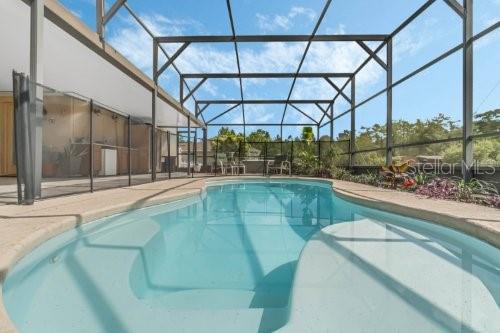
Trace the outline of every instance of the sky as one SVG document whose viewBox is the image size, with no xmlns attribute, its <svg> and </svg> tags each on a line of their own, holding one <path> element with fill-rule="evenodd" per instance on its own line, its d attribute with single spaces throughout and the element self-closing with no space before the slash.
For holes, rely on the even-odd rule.
<svg viewBox="0 0 500 333">
<path fill-rule="evenodd" d="M 462 111 L 462 53 L 459 51 L 395 88 L 393 92 L 393 120 L 428 119 L 443 113 L 460 122 Z M 393 40 L 393 81 L 398 80 L 461 42 L 463 25 L 457 14 L 442 0 L 438 0 L 398 35 Z M 225 0 L 127 0 L 128 4 L 155 35 L 231 35 L 231 29 Z M 326 0 L 232 0 L 231 4 L 237 34 L 311 34 L 326 2 Z M 318 29 L 318 34 L 388 34 L 426 1 L 420 0 L 333 0 Z M 500 107 L 500 67 L 497 62 L 500 57 L 500 30 L 498 29 L 474 43 L 474 112 L 478 113 Z M 296 72 L 307 43 L 238 43 L 241 72 Z M 106 27 L 106 40 L 145 73 L 152 76 L 152 40 L 123 7 Z M 354 42 L 313 42 L 301 68 L 301 72 L 353 72 L 369 54 Z M 182 73 L 218 72 L 238 72 L 233 43 L 191 44 L 174 63 Z M 245 99 L 287 99 L 293 79 L 243 79 L 243 92 Z M 360 102 L 385 87 L 386 75 L 381 66 L 372 59 L 356 77 L 356 100 Z M 194 94 L 197 99 L 240 99 L 239 81 L 234 79 L 210 79 Z M 337 93 L 324 79 L 297 79 L 291 94 L 291 99 L 332 99 Z M 475 0 L 474 5 L 474 34 L 500 21 L 500 0 Z M 356 110 L 356 129 L 385 122 L 386 98 L 385 93 Z M 245 105 L 245 118 L 247 123 L 280 123 L 285 105 Z M 95 29 L 95 0 L 59 0 L 90 27 Z M 160 85 L 174 97 L 179 97 L 179 75 L 170 67 L 160 78 Z M 213 122 L 239 124 L 243 119 L 243 111 L 240 105 Z M 285 123 L 310 123 L 311 121 L 293 108 L 288 107 L 284 119 Z M 232 105 L 212 105 L 203 112 L 207 122 Z M 350 126 L 349 114 L 336 120 L 334 127 L 335 136 Z M 299 107 L 317 121 L 323 114 L 314 104 Z M 338 98 L 334 106 L 334 114 L 339 114 L 350 108 L 345 100 Z M 288 127 L 284 129 L 284 136 L 297 135 L 302 128 Z M 164 44 L 170 55 L 178 49 L 180 44 Z M 262 127 L 274 136 L 280 132 L 277 127 Z M 192 98 L 185 104 L 193 112 L 194 103 Z M 386 60 L 385 46 L 379 53 L 380 58 Z M 379 44 L 371 41 L 368 45 L 373 51 Z M 321 129 L 321 135 L 329 133 L 329 125 Z M 332 79 L 338 85 L 343 85 L 345 79 Z M 197 79 L 186 82 L 191 87 L 195 87 Z M 212 136 L 217 129 L 211 129 L 208 134 Z M 107 0 L 106 4 L 108 9 L 113 1 Z M 247 133 L 257 128 L 248 126 Z M 234 126 L 235 130 L 242 131 L 241 126 Z M 345 95 L 351 95 L 349 86 Z"/>
</svg>

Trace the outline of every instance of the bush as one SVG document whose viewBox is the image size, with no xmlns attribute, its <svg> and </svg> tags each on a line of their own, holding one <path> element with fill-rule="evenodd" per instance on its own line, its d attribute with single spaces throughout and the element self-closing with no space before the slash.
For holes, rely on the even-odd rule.
<svg viewBox="0 0 500 333">
<path fill-rule="evenodd" d="M 500 208 L 500 196 L 498 195 L 494 195 L 487 199 L 486 204 L 493 207 L 498 208 Z"/>
<path fill-rule="evenodd" d="M 331 178 L 336 179 L 348 181 L 351 181 L 352 177 L 352 174 L 347 170 L 346 169 L 333 166 L 331 167 L 330 168 L 330 174 Z"/>
<path fill-rule="evenodd" d="M 458 190 L 456 183 L 449 179 L 445 179 L 437 178 L 426 184 L 420 186 L 416 189 L 415 193 L 417 194 L 424 195 L 431 198 L 444 199 L 456 199 Z"/>
<path fill-rule="evenodd" d="M 417 194 L 426 196 L 430 198 L 453 200 L 480 204 L 500 208 L 500 196 L 496 188 L 493 184 L 475 179 L 467 182 L 460 178 L 440 178 L 433 174 L 429 174 L 418 172 L 406 178 L 399 188 L 400 190 L 413 191 Z M 377 173 L 372 172 L 358 175 L 354 175 L 348 170 L 335 166 L 331 166 L 328 171 L 331 178 L 341 180 L 382 187 L 387 185 L 385 178 Z"/>
<path fill-rule="evenodd" d="M 462 179 L 455 179 L 451 178 L 447 179 L 440 178 L 436 178 L 428 183 L 418 187 L 415 192 L 428 197 L 440 199 L 457 200 L 457 201 L 484 204 L 497 207 L 498 203 L 497 202 L 498 192 L 496 188 L 493 184 L 475 179 L 468 182 L 466 182 Z"/>
<path fill-rule="evenodd" d="M 302 175 L 307 175 L 311 176 L 317 174 L 318 166 L 317 158 L 312 152 L 306 151 L 300 151 L 294 160 L 294 173 Z"/>
<path fill-rule="evenodd" d="M 368 173 L 364 174 L 358 175 L 353 175 L 351 179 L 355 182 L 374 186 L 378 186 L 382 183 L 383 179 L 376 173 Z"/>
</svg>

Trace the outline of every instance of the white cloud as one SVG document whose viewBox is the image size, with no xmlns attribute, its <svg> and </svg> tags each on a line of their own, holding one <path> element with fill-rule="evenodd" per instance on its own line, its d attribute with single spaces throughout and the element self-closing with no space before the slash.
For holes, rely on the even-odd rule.
<svg viewBox="0 0 500 333">
<path fill-rule="evenodd" d="M 286 15 L 269 15 L 258 13 L 256 14 L 257 24 L 260 30 L 264 32 L 269 32 L 277 30 L 288 30 L 295 24 L 297 19 L 304 18 L 309 21 L 313 21 L 316 17 L 316 13 L 313 9 L 297 6 L 293 6 Z"/>
<path fill-rule="evenodd" d="M 240 44 L 240 57 L 242 72 L 295 72 L 307 43 L 267 43 L 258 48 L 254 45 Z M 302 71 L 315 72 L 353 72 L 368 55 L 354 42 L 324 43 L 315 41 L 309 50 Z M 235 52 L 231 45 L 217 45 L 217 47 L 209 45 L 191 44 L 175 62 L 179 69 L 183 72 L 236 72 Z M 152 40 L 144 30 L 130 18 L 122 18 L 120 29 L 110 32 L 110 43 L 120 52 L 143 71 L 151 75 L 152 59 Z M 182 35 L 187 26 L 200 25 L 197 21 L 185 20 L 173 20 L 161 15 L 141 15 L 142 19 L 155 35 Z M 336 93 L 333 88 L 317 79 L 302 80 L 294 89 L 292 98 L 332 98 Z M 417 33 L 403 33 L 398 38 L 395 48 L 395 61 L 404 53 L 414 53 L 424 46 L 427 37 Z M 383 79 L 378 64 L 371 62 L 357 75 L 357 89 L 363 89 Z M 301 7 L 293 7 L 286 16 L 288 20 L 305 16 L 311 20 L 315 14 L 309 10 Z M 223 98 L 226 91 L 208 80 L 202 89 L 213 96 Z M 267 122 L 271 117 L 261 106 L 251 113 L 253 122 Z M 161 83 L 174 89 L 178 88 L 177 76 L 163 75 Z M 171 55 L 181 45 L 165 45 Z M 319 110 L 311 111 L 315 120 L 322 116 Z M 241 112 L 231 113 L 236 121 L 241 121 Z M 346 29 L 340 24 L 334 33 L 342 34 Z M 285 28 L 287 20 L 273 20 Z M 245 84 L 259 84 L 259 80 L 246 80 Z M 307 118 L 299 114 L 297 121 L 308 122 Z M 238 80 L 231 80 L 235 86 L 239 85 Z M 177 92 L 171 91 L 175 97 Z"/>
<path fill-rule="evenodd" d="M 259 105 L 247 104 L 245 107 L 245 115 L 247 119 L 247 122 L 254 123 L 267 123 L 271 121 L 275 117 L 275 113 L 270 110 L 269 106 L 258 104 Z M 281 118 L 281 113 L 280 116 Z"/>
</svg>

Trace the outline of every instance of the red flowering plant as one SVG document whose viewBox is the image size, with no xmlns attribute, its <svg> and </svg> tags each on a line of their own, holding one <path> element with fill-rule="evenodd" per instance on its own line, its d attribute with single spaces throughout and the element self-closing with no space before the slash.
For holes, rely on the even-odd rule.
<svg viewBox="0 0 500 333">
<path fill-rule="evenodd" d="M 385 179 L 385 185 L 392 188 L 396 189 L 399 184 L 403 184 L 409 177 L 409 173 L 411 166 L 411 160 L 401 164 L 397 164 L 393 163 L 387 166 L 383 166 L 381 171 L 382 175 Z"/>
<path fill-rule="evenodd" d="M 410 189 L 414 189 L 416 187 L 417 183 L 415 179 L 411 178 L 405 178 L 402 185 L 403 188 L 408 190 Z"/>
</svg>

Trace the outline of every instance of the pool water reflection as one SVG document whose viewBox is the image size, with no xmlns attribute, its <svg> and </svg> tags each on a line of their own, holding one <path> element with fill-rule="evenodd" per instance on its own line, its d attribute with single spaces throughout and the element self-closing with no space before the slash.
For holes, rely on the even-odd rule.
<svg viewBox="0 0 500 333">
<path fill-rule="evenodd" d="M 499 250 L 457 232 L 424 222 L 371 209 L 342 200 L 334 196 L 328 183 L 291 180 L 267 181 L 217 182 L 209 186 L 203 196 L 116 215 L 63 234 L 44 244 L 21 261 L 9 275 L 3 287 L 4 299 L 9 314 L 21 332 L 163 332 L 168 327 L 169 331 L 204 332 L 269 332 L 280 328 L 285 331 L 324 330 L 418 331 L 422 328 L 450 331 L 478 330 L 493 331 L 500 327 L 500 262 Z"/>
</svg>

